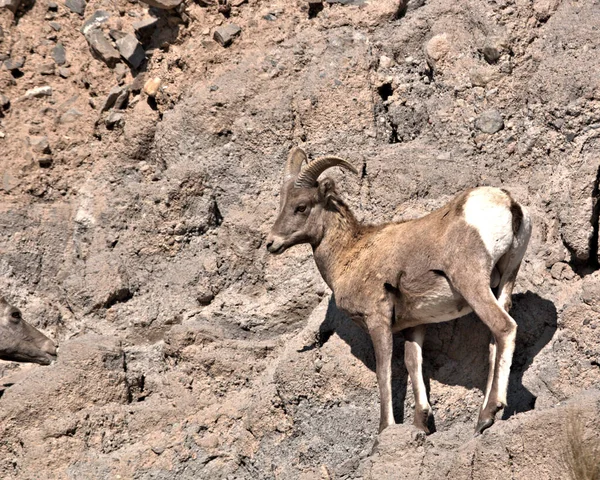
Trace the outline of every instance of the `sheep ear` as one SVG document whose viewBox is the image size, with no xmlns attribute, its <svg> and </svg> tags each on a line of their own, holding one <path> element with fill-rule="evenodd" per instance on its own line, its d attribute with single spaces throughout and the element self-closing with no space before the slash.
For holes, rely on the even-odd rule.
<svg viewBox="0 0 600 480">
<path fill-rule="evenodd" d="M 329 178 L 326 178 L 318 182 L 318 189 L 320 197 L 328 201 L 329 201 L 332 196 L 335 192 L 335 185 L 334 181 Z"/>
</svg>

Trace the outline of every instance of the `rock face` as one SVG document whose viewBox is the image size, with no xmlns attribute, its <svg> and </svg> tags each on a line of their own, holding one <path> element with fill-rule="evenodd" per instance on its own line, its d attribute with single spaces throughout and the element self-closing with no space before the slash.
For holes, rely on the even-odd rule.
<svg viewBox="0 0 600 480">
<path fill-rule="evenodd" d="M 494 478 L 570 478 L 564 458 L 573 426 L 580 424 L 579 451 L 594 455 L 585 445 L 598 443 L 600 269 L 598 264 L 600 72 L 600 12 L 592 2 L 506 2 L 434 0 L 402 3 L 395 1 L 326 3 L 311 19 L 308 2 L 267 1 L 231 3 L 231 18 L 244 32 L 230 48 L 222 48 L 211 36 L 226 23 L 217 8 L 187 1 L 185 9 L 161 13 L 132 2 L 89 4 L 89 23 L 59 4 L 55 12 L 40 4 L 20 11 L 18 21 L 4 25 L 3 60 L 24 58 L 20 71 L 0 68 L 0 293 L 22 309 L 25 318 L 60 344 L 57 364 L 31 368 L 1 362 L 0 428 L 0 479 L 145 479 Z M 486 381 L 489 332 L 474 315 L 427 328 L 423 362 L 438 431 L 425 438 L 411 427 L 414 401 L 405 368 L 402 334 L 394 339 L 393 377 L 394 409 L 398 425 L 383 433 L 374 451 L 379 411 L 373 347 L 363 331 L 339 312 L 305 244 L 271 257 L 263 242 L 278 212 L 282 167 L 291 146 L 303 145 L 312 158 L 327 154 L 345 157 L 361 171 L 358 177 L 333 169 L 327 173 L 358 218 L 372 223 L 413 219 L 439 207 L 461 191 L 482 184 L 506 188 L 533 216 L 533 236 L 518 277 L 511 313 L 519 325 L 506 409 L 481 437 L 472 436 Z M 111 42 L 135 31 L 134 21 L 154 17 L 142 39 L 148 56 L 139 73 L 125 65 Z M 101 33 L 119 69 L 93 59 L 80 36 Z M 59 41 L 65 47 L 67 77 L 40 74 Z"/>
</svg>

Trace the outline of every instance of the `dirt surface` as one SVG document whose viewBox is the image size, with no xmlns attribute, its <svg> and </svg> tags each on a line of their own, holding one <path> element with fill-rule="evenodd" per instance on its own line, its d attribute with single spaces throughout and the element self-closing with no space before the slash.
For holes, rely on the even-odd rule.
<svg viewBox="0 0 600 480">
<path fill-rule="evenodd" d="M 569 478 L 564 457 L 568 411 L 580 411 L 587 442 L 597 443 L 600 376 L 600 279 L 598 250 L 600 138 L 600 5 L 597 1 L 531 0 L 326 1 L 320 9 L 303 1 L 153 2 L 153 7 L 137 1 L 11 0 L 0 12 L 0 293 L 22 310 L 25 318 L 60 344 L 58 362 L 46 367 L 0 362 L 0 477 L 4 479 L 101 479 Z M 534 233 L 517 282 L 512 313 L 519 326 L 505 418 L 476 439 L 472 434 L 487 375 L 487 331 L 474 315 L 428 328 L 424 367 L 438 431 L 425 438 L 412 428 L 412 394 L 403 363 L 403 336 L 396 337 L 393 381 L 396 420 L 405 424 L 385 430 L 374 450 L 379 412 L 372 346 L 365 333 L 338 312 L 306 246 L 269 257 L 263 241 L 277 213 L 282 166 L 290 147 L 301 144 L 313 158 L 328 153 L 347 158 L 362 171 L 360 176 L 330 172 L 359 219 L 371 222 L 416 218 L 443 204 L 464 189 L 480 185 L 502 186 L 531 211 Z"/>
</svg>

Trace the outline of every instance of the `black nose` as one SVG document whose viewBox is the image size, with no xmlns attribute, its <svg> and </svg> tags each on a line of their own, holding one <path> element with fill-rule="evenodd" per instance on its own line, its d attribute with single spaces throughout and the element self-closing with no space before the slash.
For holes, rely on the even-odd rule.
<svg viewBox="0 0 600 480">
<path fill-rule="evenodd" d="M 273 244 L 273 241 L 268 241 L 270 242 L 267 242 L 266 246 L 267 250 L 270 250 L 270 248 Z"/>
</svg>

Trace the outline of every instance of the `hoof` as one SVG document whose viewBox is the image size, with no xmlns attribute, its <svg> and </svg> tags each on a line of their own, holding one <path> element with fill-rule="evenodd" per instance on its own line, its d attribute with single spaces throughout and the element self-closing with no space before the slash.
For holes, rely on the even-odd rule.
<svg viewBox="0 0 600 480">
<path fill-rule="evenodd" d="M 475 430 L 475 435 L 477 436 L 483 433 L 483 432 L 494 424 L 494 418 L 489 418 L 487 419 L 479 419 Z"/>
<path fill-rule="evenodd" d="M 415 415 L 413 423 L 414 426 L 428 435 L 435 431 L 435 423 L 433 413 L 430 411 L 415 412 Z"/>
</svg>

